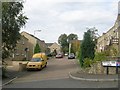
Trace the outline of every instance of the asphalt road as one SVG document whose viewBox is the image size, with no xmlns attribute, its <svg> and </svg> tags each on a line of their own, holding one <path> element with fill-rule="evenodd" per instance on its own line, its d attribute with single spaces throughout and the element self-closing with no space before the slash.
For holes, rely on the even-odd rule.
<svg viewBox="0 0 120 90">
<path fill-rule="evenodd" d="M 89 82 L 83 81 L 75 80 L 68 78 L 64 78 L 66 79 L 61 79 L 47 80 L 42 80 L 38 81 L 40 80 L 36 81 L 28 82 L 19 83 L 15 83 L 5 86 L 7 88 L 116 88 L 117 86 L 117 82 Z"/>
<path fill-rule="evenodd" d="M 117 87 L 118 83 L 117 85 L 118 82 L 94 82 L 82 81 L 74 80 L 69 78 L 68 73 L 71 71 L 77 70 L 78 69 L 78 65 L 76 64 L 76 60 L 73 59 L 69 60 L 66 58 L 62 58 L 60 59 L 54 59 L 48 60 L 48 64 L 47 68 L 42 69 L 44 70 L 38 71 L 26 71 L 26 73 L 19 78 L 12 82 L 12 83 L 5 86 L 2 88 L 103 88 L 101 87 L 106 88 L 112 88 Z"/>
</svg>

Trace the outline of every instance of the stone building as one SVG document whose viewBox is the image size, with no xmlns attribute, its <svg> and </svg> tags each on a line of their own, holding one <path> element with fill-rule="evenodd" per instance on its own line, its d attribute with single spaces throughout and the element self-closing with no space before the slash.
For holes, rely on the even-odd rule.
<svg viewBox="0 0 120 90">
<path fill-rule="evenodd" d="M 31 59 L 32 57 L 32 56 L 34 53 L 34 48 L 36 45 L 36 43 L 38 43 L 41 49 L 41 52 L 45 52 L 45 54 L 47 50 L 47 46 L 45 42 L 45 41 L 39 39 L 33 35 L 23 31 L 22 33 L 21 31 L 21 35 L 28 39 L 28 43 L 30 43 L 26 46 L 29 47 L 29 55 Z"/>
<path fill-rule="evenodd" d="M 101 52 L 106 50 L 111 46 L 113 46 L 117 51 L 118 49 L 118 38 L 119 40 L 118 35 L 118 21 L 120 17 L 118 13 L 117 21 L 116 19 L 114 26 L 113 24 L 112 28 L 110 28 L 106 33 L 102 33 L 104 34 L 98 38 L 97 43 L 97 52 Z"/>
<path fill-rule="evenodd" d="M 29 46 L 30 43 L 29 43 L 27 38 L 21 35 L 20 39 L 17 43 L 15 48 L 12 54 L 12 60 L 23 60 L 28 59 L 29 60 L 30 59 L 29 50 L 30 47 Z"/>
<path fill-rule="evenodd" d="M 46 43 L 49 49 L 50 49 L 50 53 L 52 53 L 56 48 L 57 53 L 61 52 L 61 48 L 60 45 L 59 46 L 56 42 L 54 43 Z"/>
</svg>

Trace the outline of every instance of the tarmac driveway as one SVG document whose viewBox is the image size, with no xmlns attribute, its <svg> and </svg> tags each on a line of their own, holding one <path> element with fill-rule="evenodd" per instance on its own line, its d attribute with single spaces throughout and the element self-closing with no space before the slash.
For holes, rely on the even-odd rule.
<svg viewBox="0 0 120 90">
<path fill-rule="evenodd" d="M 77 66 L 76 61 L 77 60 L 73 59 L 68 60 L 67 58 L 63 58 L 57 59 L 56 58 L 48 60 L 48 64 L 46 68 L 45 68 L 40 71 L 26 71 L 26 73 L 14 81 L 13 83 L 16 83 L 29 82 L 35 81 L 48 80 L 60 79 L 69 78 L 68 73 L 71 71 L 73 71 L 77 69 L 78 65 Z"/>
</svg>

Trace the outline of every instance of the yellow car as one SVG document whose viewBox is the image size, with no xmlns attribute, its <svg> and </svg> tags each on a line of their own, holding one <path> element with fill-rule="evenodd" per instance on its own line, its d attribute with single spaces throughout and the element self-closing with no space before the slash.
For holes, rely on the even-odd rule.
<svg viewBox="0 0 120 90">
<path fill-rule="evenodd" d="M 42 68 L 47 66 L 47 55 L 46 57 L 45 53 L 38 53 L 34 54 L 31 60 L 31 61 L 28 62 L 26 67 L 28 71 L 29 70 L 32 69 L 37 69 L 41 70 Z"/>
</svg>

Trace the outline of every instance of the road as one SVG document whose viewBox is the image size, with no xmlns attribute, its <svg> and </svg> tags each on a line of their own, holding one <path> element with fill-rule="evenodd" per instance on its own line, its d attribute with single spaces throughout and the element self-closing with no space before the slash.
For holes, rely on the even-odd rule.
<svg viewBox="0 0 120 90">
<path fill-rule="evenodd" d="M 44 70 L 38 71 L 26 71 L 26 74 L 25 74 L 21 77 L 12 82 L 12 83 L 5 86 L 2 88 L 99 88 L 103 87 L 106 88 L 110 87 L 114 88 L 112 87 L 117 87 L 117 82 L 94 82 L 82 81 L 74 80 L 69 78 L 68 73 L 71 71 L 77 70 L 78 69 L 78 65 L 76 64 L 76 60 L 73 59 L 69 60 L 66 58 L 63 58 L 59 59 L 54 59 L 48 60 L 48 64 L 47 68 L 42 69 Z"/>
</svg>

